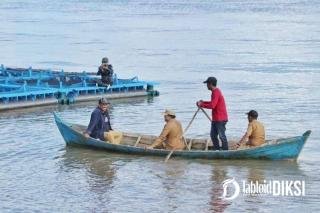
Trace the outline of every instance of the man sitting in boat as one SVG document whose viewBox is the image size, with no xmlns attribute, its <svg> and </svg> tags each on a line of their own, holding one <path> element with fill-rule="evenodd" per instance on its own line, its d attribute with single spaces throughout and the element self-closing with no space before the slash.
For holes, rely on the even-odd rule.
<svg viewBox="0 0 320 213">
<path fill-rule="evenodd" d="M 254 110 L 252 110 L 245 114 L 247 114 L 249 123 L 248 126 L 247 130 L 245 134 L 239 142 L 238 141 L 237 147 L 239 147 L 244 144 L 250 146 L 259 146 L 265 143 L 265 130 L 263 124 L 257 120 L 258 116 L 258 112 Z"/>
<path fill-rule="evenodd" d="M 113 68 L 111 64 L 109 64 L 109 61 L 107 57 L 104 57 L 102 60 L 102 64 L 100 66 L 98 70 L 97 75 L 101 75 L 101 82 L 98 83 L 102 85 L 103 86 L 112 86 L 113 80 Z"/>
<path fill-rule="evenodd" d="M 122 138 L 122 133 L 117 131 L 113 131 L 112 127 L 111 126 L 109 112 L 110 102 L 105 98 L 101 98 L 98 103 L 99 103 L 96 109 L 92 112 L 90 122 L 85 133 L 84 132 L 85 137 L 89 138 L 90 137 L 98 139 L 105 141 L 106 140 L 111 143 L 118 144 L 121 142 Z"/>
<path fill-rule="evenodd" d="M 153 144 L 147 147 L 148 148 L 159 148 L 171 150 L 181 150 L 185 148 L 182 137 L 183 136 L 183 132 L 181 123 L 177 120 L 176 119 L 175 112 L 167 109 L 164 113 L 164 119 L 166 123 L 159 137 L 155 140 Z"/>
</svg>

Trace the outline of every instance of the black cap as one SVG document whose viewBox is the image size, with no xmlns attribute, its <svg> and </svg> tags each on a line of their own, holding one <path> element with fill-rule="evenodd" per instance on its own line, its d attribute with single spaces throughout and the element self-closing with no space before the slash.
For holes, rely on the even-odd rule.
<svg viewBox="0 0 320 213">
<path fill-rule="evenodd" d="M 217 82 L 217 79 L 214 77 L 208 77 L 207 80 L 206 80 L 202 83 L 209 83 L 215 86 L 216 86 Z"/>
<path fill-rule="evenodd" d="M 247 114 L 246 112 L 247 115 L 254 118 L 258 118 L 258 112 L 254 110 L 250 110 Z"/>
<path fill-rule="evenodd" d="M 106 98 L 103 98 L 99 99 L 99 104 L 110 104 L 110 103 Z"/>
<path fill-rule="evenodd" d="M 107 57 L 103 57 L 105 58 L 102 58 L 102 63 L 108 63 L 109 61 Z"/>
</svg>

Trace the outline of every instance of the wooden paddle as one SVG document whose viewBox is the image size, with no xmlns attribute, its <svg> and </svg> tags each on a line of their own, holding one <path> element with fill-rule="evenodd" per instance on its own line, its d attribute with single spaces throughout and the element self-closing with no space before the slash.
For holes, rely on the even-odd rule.
<svg viewBox="0 0 320 213">
<path fill-rule="evenodd" d="M 184 130 L 184 134 L 185 134 L 191 125 L 195 118 L 200 109 L 199 106 L 197 110 L 198 111 L 196 111 L 191 120 L 187 126 Z"/>
<path fill-rule="evenodd" d="M 167 162 L 171 156 L 173 154 L 174 150 L 171 150 L 170 152 L 166 157 L 164 162 L 167 163 Z"/>
<path fill-rule="evenodd" d="M 191 125 L 200 109 L 199 107 L 194 114 L 192 118 L 187 126 L 184 130 L 183 133 L 182 138 L 184 142 L 184 143 L 189 151 L 190 151 L 190 147 L 188 145 L 184 136 L 184 135 L 187 131 Z"/>
<path fill-rule="evenodd" d="M 211 123 L 212 121 L 212 120 L 205 110 L 202 108 L 198 108 L 202 110 L 202 111 L 206 116 L 209 120 Z"/>
</svg>

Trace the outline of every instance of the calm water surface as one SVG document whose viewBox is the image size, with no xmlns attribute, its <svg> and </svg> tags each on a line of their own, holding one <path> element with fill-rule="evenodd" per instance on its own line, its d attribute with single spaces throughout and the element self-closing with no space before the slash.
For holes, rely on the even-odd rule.
<svg viewBox="0 0 320 213">
<path fill-rule="evenodd" d="M 78 0 L 68 1 L 2 0 L 0 4 L 0 62 L 8 66 L 62 69 L 66 71 L 96 71 L 102 57 L 108 56 L 118 75 L 124 79 L 137 75 L 142 79 L 159 81 L 161 96 L 151 99 L 143 98 L 113 101 L 111 112 L 114 128 L 126 131 L 154 134 L 159 134 L 163 124 L 161 113 L 165 107 L 174 109 L 185 127 L 196 110 L 195 102 L 200 99 L 209 99 L 210 94 L 201 82 L 209 75 L 216 76 L 227 101 L 230 121 L 227 126 L 227 135 L 231 138 L 239 138 L 246 129 L 247 122 L 244 113 L 255 108 L 260 114 L 260 120 L 265 124 L 268 138 L 274 138 L 299 135 L 310 128 L 313 132 L 300 157 L 298 162 L 185 160 L 173 159 L 164 165 L 162 158 L 128 156 L 87 149 L 66 146 L 53 121 L 52 111 L 58 111 L 67 121 L 88 124 L 90 114 L 96 103 L 92 102 L 65 106 L 57 106 L 0 113 L 0 212 L 242 212 L 319 212 L 319 179 L 320 161 L 318 144 L 320 137 L 318 129 L 320 117 L 320 3 L 316 1 L 283 0 L 259 1 L 142 1 L 84 1 Z M 306 197 L 241 196 L 231 202 L 219 198 L 222 194 L 222 182 L 229 177 L 238 180 L 306 180 Z M 189 135 L 207 138 L 211 127 L 205 116 L 199 114 L 189 131 Z"/>
</svg>

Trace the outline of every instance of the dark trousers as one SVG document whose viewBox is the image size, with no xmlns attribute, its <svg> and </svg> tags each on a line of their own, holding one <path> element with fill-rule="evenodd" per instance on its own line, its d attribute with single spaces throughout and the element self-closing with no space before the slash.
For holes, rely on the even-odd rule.
<svg viewBox="0 0 320 213">
<path fill-rule="evenodd" d="M 103 87 L 106 87 L 110 85 L 111 87 L 113 83 L 112 80 L 112 78 L 107 78 L 109 79 L 103 79 L 105 80 L 100 79 L 96 80 L 96 81 L 95 84 L 96 82 L 99 86 Z"/>
<path fill-rule="evenodd" d="M 210 134 L 212 142 L 213 142 L 213 146 L 214 150 L 220 150 L 220 148 L 218 135 L 222 143 L 222 150 L 228 150 L 228 145 L 227 138 L 225 134 L 226 128 L 226 121 L 213 121 L 211 125 L 211 130 Z"/>
</svg>

